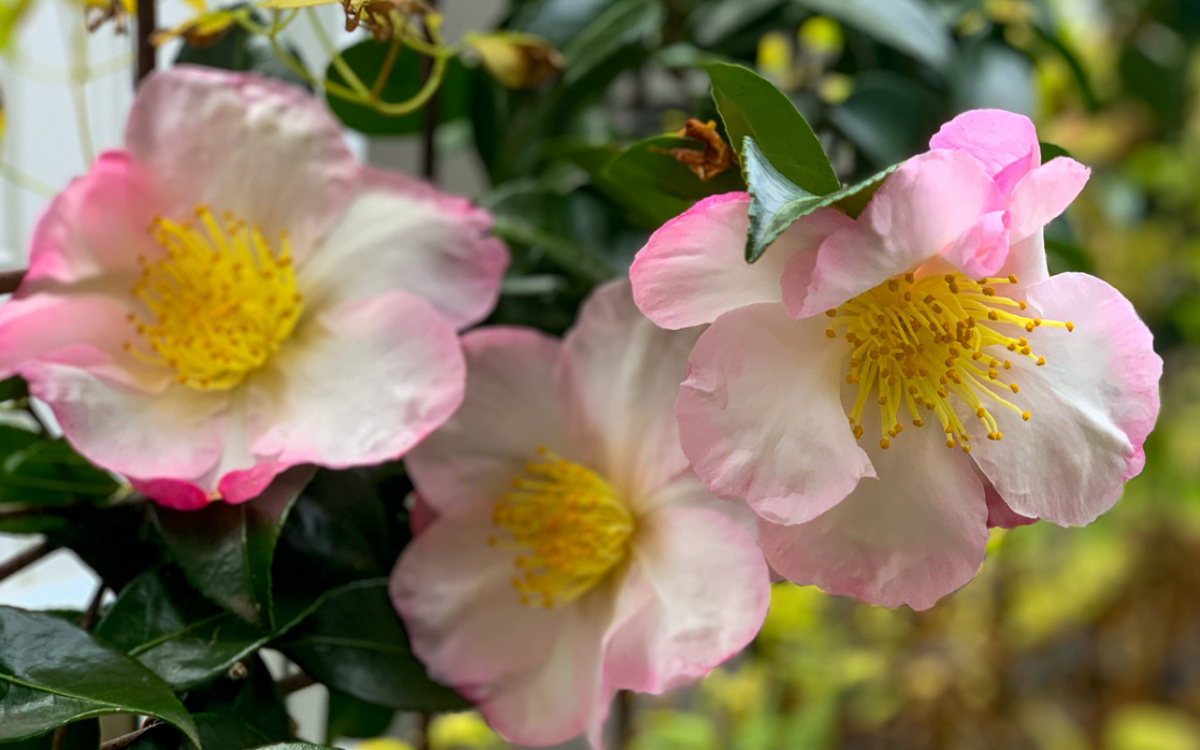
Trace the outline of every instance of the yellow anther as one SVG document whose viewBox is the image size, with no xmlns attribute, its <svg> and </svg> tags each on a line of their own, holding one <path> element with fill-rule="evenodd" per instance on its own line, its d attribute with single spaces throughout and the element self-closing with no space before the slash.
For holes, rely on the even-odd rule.
<svg viewBox="0 0 1200 750">
<path fill-rule="evenodd" d="M 837 332 L 833 329 L 828 329 L 824 332 L 828 338 L 835 339 L 837 338 Z"/>
<path fill-rule="evenodd" d="M 1073 332 L 1075 328 L 1073 322 L 1069 321 L 1065 322 L 1065 326 L 1069 332 Z"/>
<path fill-rule="evenodd" d="M 585 467 L 556 455 L 542 446 L 537 450 L 543 461 L 527 463 L 526 470 L 530 477 L 518 477 L 514 482 L 517 490 L 504 496 L 493 509 L 493 523 L 508 534 L 493 544 L 517 552 L 514 562 L 518 575 L 511 580 L 523 604 L 554 609 L 575 600 L 597 585 L 612 569 L 627 559 L 636 525 L 635 519 L 627 504 L 606 481 Z"/>
<path fill-rule="evenodd" d="M 882 438 L 879 443 L 881 449 L 887 450 L 890 445 L 890 441 L 886 438 Z"/>
<path fill-rule="evenodd" d="M 1027 411 L 1023 411 L 1025 412 L 1022 412 L 1022 419 L 1025 421 L 1029 421 L 1031 417 L 1031 412 Z"/>
</svg>

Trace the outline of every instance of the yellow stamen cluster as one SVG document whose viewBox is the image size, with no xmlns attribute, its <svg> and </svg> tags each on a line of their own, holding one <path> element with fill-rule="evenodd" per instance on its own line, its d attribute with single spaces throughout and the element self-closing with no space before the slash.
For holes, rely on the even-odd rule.
<svg viewBox="0 0 1200 750">
<path fill-rule="evenodd" d="M 148 311 L 147 319 L 132 313 L 128 318 L 151 352 L 126 342 L 125 349 L 144 361 L 174 368 L 177 382 L 200 390 L 224 390 L 236 386 L 249 372 L 263 365 L 292 331 L 302 311 L 303 299 L 296 291 L 288 235 L 280 233 L 278 253 L 271 248 L 261 229 L 227 214 L 221 226 L 207 206 L 199 206 L 194 212 L 199 226 L 156 217 L 148 231 L 166 251 L 166 256 L 152 261 L 139 257 L 143 273 L 130 292 Z"/>
<path fill-rule="evenodd" d="M 506 537 L 490 537 L 488 543 L 520 551 L 515 560 L 517 571 L 511 582 L 525 605 L 556 608 L 575 600 L 600 582 L 608 572 L 627 558 L 636 521 L 626 503 L 606 481 L 585 467 L 567 460 L 543 447 L 538 447 L 541 460 L 526 464 L 527 475 L 514 478 L 514 489 L 499 501 L 493 511 L 493 523 L 508 533 Z"/>
<path fill-rule="evenodd" d="M 1021 390 L 1008 373 L 1014 365 L 1009 357 L 1024 357 L 1044 366 L 1045 359 L 1035 354 L 1025 336 L 1009 336 L 1003 329 L 1009 326 L 1030 333 L 1041 326 L 1075 329 L 1072 323 L 1022 317 L 1028 305 L 996 293 L 996 286 L 1018 283 L 1015 276 L 974 280 L 958 273 L 921 277 L 910 273 L 890 280 L 826 313 L 832 320 L 825 335 L 836 340 L 840 326 L 852 349 L 846 383 L 858 386 L 849 421 L 856 439 L 863 436 L 862 414 L 872 396 L 881 412 L 881 448 L 887 449 L 904 428 L 899 417 L 905 408 L 914 426 L 923 427 L 925 414 L 931 411 L 945 429 L 947 447 L 959 446 L 969 454 L 971 437 L 950 400 L 955 395 L 984 426 L 988 439 L 999 440 L 1003 436 L 988 406 L 1012 409 L 1027 421 L 1032 415 L 1008 399 Z"/>
</svg>

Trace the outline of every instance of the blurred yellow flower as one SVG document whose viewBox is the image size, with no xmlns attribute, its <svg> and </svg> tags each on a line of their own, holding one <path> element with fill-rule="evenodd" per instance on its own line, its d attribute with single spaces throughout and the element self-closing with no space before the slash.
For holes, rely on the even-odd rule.
<svg viewBox="0 0 1200 750">
<path fill-rule="evenodd" d="M 475 712 L 469 711 L 456 713 L 441 714 L 433 718 L 429 727 L 429 743 L 431 750 L 482 750 L 488 748 L 504 746 L 502 741 L 487 725 L 481 716 Z"/>
</svg>

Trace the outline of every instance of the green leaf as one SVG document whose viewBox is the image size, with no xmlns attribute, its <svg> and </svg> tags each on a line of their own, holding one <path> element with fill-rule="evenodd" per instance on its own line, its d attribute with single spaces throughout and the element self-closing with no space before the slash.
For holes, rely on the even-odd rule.
<svg viewBox="0 0 1200 750">
<path fill-rule="evenodd" d="M 236 662 L 246 659 L 273 638 L 280 636 L 311 612 L 315 604 L 298 607 L 290 603 L 277 604 L 278 628 L 273 632 L 262 630 L 200 596 L 188 583 L 181 571 L 175 565 L 164 565 L 145 572 L 125 588 L 96 627 L 95 633 L 98 638 L 130 655 L 157 674 L 178 693 L 206 683 L 224 674 Z"/>
<path fill-rule="evenodd" d="M 96 750 L 100 743 L 100 728 L 98 719 L 91 719 L 72 723 L 67 726 L 62 746 L 59 750 Z M 57 730 L 53 730 L 38 737 L 4 744 L 5 750 L 54 750 L 54 736 Z"/>
<path fill-rule="evenodd" d="M 193 715 L 203 750 L 247 750 L 260 747 L 269 743 L 270 739 L 247 723 L 223 715 L 202 713 Z M 131 750 L 198 750 L 197 745 L 185 737 L 164 728 L 150 731 L 138 737 L 127 749 Z"/>
<path fill-rule="evenodd" d="M 666 19 L 666 10 L 658 0 L 618 0 L 602 12 L 561 50 L 565 61 L 564 82 L 567 86 L 577 83 L 617 55 L 626 47 L 640 42 L 653 32 L 659 29 Z"/>
<path fill-rule="evenodd" d="M 828 118 L 866 157 L 877 168 L 897 163 L 926 149 L 930 138 L 941 124 L 944 105 L 931 91 L 902 76 L 886 71 L 871 71 L 858 77 L 853 94 L 842 104 L 829 110 Z"/>
<path fill-rule="evenodd" d="M 331 109 L 347 127 L 369 135 L 410 135 L 422 132 L 424 125 L 425 107 L 406 115 L 394 116 L 381 113 L 360 104 L 327 93 L 326 98 Z M 470 106 L 474 78 L 457 57 L 448 61 L 442 82 L 436 95 L 438 123 L 443 124 L 466 117 Z M 422 61 L 428 59 L 406 46 L 398 54 L 393 69 L 380 93 L 383 102 L 399 103 L 409 100 L 421 89 L 423 81 Z M 369 89 L 382 69 L 388 54 L 389 45 L 369 38 L 342 51 L 342 58 Z M 345 80 L 331 63 L 326 73 L 330 81 L 345 85 Z"/>
<path fill-rule="evenodd" d="M 878 41 L 889 45 L 941 70 L 949 65 L 954 49 L 950 30 L 941 16 L 928 5 L 917 0 L 888 0 L 884 3 L 877 0 L 794 0 L 800 5 L 814 12 L 827 15 L 854 27 Z"/>
<path fill-rule="evenodd" d="M 364 701 L 337 690 L 330 690 L 329 694 L 326 739 L 337 737 L 366 738 L 377 737 L 383 734 L 391 724 L 396 712 L 393 708 L 382 706 Z"/>
<path fill-rule="evenodd" d="M 0 740 L 24 739 L 72 721 L 114 713 L 125 713 L 149 715 L 176 726 L 194 741 L 198 740 L 196 728 L 190 716 L 165 684 L 153 673 L 129 657 L 94 640 L 89 634 L 57 617 L 0 606 Z"/>
<path fill-rule="evenodd" d="M 39 434 L 6 425 L 0 425 L 0 500 L 0 504 L 18 507 L 29 505 L 63 505 L 109 497 L 120 485 L 106 472 L 94 467 L 81 457 L 63 439 L 49 439 Z"/>
<path fill-rule="evenodd" d="M 12 401 L 26 398 L 29 394 L 27 385 L 24 379 L 19 376 L 13 376 L 0 382 L 0 401 Z M 0 116 L 2 116 L 3 110 L 3 106 L 2 99 L 0 99 Z"/>
<path fill-rule="evenodd" d="M 452 690 L 430 680 L 423 666 L 410 651 L 404 626 L 389 601 L 386 578 L 353 583 L 338 589 L 305 621 L 277 645 L 310 676 L 328 686 L 368 702 L 400 710 L 427 712 L 463 709 L 469 705 Z"/>
<path fill-rule="evenodd" d="M 822 207 L 835 206 L 854 217 L 860 213 L 875 190 L 896 167 L 891 167 L 862 182 L 826 195 L 812 195 L 786 180 L 766 159 L 761 150 L 752 138 L 747 138 L 744 153 L 744 163 L 751 196 L 750 225 L 746 248 L 746 262 L 756 262 L 776 239 L 794 222 Z"/>
<path fill-rule="evenodd" d="M 284 699 L 279 692 L 270 671 L 259 655 L 244 661 L 245 671 L 215 681 L 207 686 L 189 691 L 184 704 L 193 714 L 220 715 L 252 727 L 265 738 L 263 742 L 279 742 L 293 739 L 292 724 Z"/>
<path fill-rule="evenodd" d="M 175 64 L 191 64 L 238 72 L 251 71 L 310 90 L 311 88 L 306 80 L 279 59 L 267 38 L 253 34 L 236 23 L 216 41 L 201 47 L 193 47 L 185 42 L 181 47 L 175 59 Z M 284 45 L 286 51 L 303 67 L 303 62 L 297 50 L 290 45 Z M 251 10 L 251 19 L 263 26 L 267 21 L 258 13 Z M 229 6 L 230 10 L 246 7 L 244 3 Z"/>
<path fill-rule="evenodd" d="M 609 198 L 620 205 L 640 224 L 649 229 L 656 229 L 668 220 L 687 210 L 696 202 L 711 195 L 746 189 L 738 169 L 731 168 L 707 182 L 701 180 L 683 164 L 666 152 L 681 149 L 701 152 L 705 146 L 697 140 L 667 135 L 650 138 L 634 144 L 622 151 L 607 149 L 590 149 L 571 154 L 571 158 L 591 175 L 593 184 Z"/>
<path fill-rule="evenodd" d="M 1041 158 L 1043 164 L 1048 162 L 1053 159 L 1061 156 L 1071 158 L 1071 154 L 1067 150 L 1060 146 L 1052 143 L 1044 142 L 1040 142 Z"/>
<path fill-rule="evenodd" d="M 0 0 L 0 51 L 4 50 L 9 43 L 16 28 L 23 18 L 33 7 L 33 0 Z M 2 125 L 2 117 L 0 117 L 0 125 Z"/>
<path fill-rule="evenodd" d="M 811 194 L 821 195 L 838 190 L 841 184 L 811 127 L 785 94 L 768 81 L 745 67 L 724 63 L 713 63 L 705 67 L 712 81 L 713 96 L 727 131 L 731 143 L 739 149 L 747 136 L 753 137 L 768 161 L 788 180 Z"/>
<path fill-rule="evenodd" d="M 247 502 L 236 504 L 216 502 L 199 511 L 181 511 L 155 506 L 154 513 L 165 542 L 189 582 L 202 594 L 247 621 L 265 629 L 274 628 L 271 587 L 271 566 L 280 531 L 295 500 L 314 473 L 312 467 L 301 466 L 290 469 L 278 476 L 260 496 Z"/>
</svg>

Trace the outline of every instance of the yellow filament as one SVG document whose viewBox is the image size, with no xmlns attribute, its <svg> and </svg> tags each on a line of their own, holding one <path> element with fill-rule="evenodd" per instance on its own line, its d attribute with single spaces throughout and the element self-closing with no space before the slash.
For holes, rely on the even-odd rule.
<svg viewBox="0 0 1200 750">
<path fill-rule="evenodd" d="M 1031 332 L 1039 327 L 1061 327 L 1073 332 L 1074 323 L 1022 317 L 1012 310 L 1025 311 L 1026 303 L 998 295 L 996 286 L 1017 283 L 1015 276 L 973 280 L 957 273 L 919 278 L 910 273 L 894 278 L 826 313 L 832 320 L 826 335 L 837 339 L 837 328 L 844 328 L 843 338 L 851 345 L 850 370 L 845 382 L 858 387 L 849 420 L 855 438 L 863 437 L 862 415 L 873 392 L 881 414 L 881 448 L 887 449 L 904 428 L 899 419 L 905 409 L 916 428 L 924 425 L 923 415 L 931 411 L 942 425 L 948 447 L 959 445 L 968 454 L 970 437 L 950 400 L 955 395 L 983 425 L 989 440 L 1000 440 L 1003 436 L 989 408 L 1010 408 L 1028 422 L 1032 415 L 1005 398 L 1020 393 L 1019 385 L 1000 374 L 1012 370 L 1012 357 L 1024 357 L 1042 366 L 1046 359 L 1033 353 L 1025 336 L 1008 336 L 1005 327 Z"/>
<path fill-rule="evenodd" d="M 288 235 L 280 233 L 278 253 L 271 248 L 261 229 L 227 214 L 220 225 L 208 207 L 202 205 L 194 211 L 199 226 L 156 217 L 148 231 L 166 251 L 166 257 L 152 261 L 139 258 L 143 273 L 130 292 L 148 311 L 146 318 L 132 313 L 128 318 L 150 351 L 125 343 L 125 349 L 141 360 L 174 368 L 178 383 L 201 390 L 224 390 L 236 386 L 249 372 L 263 365 L 290 335 L 302 311 L 303 299 L 296 291 Z"/>
<path fill-rule="evenodd" d="M 489 538 L 489 544 L 519 551 L 515 561 L 516 573 L 511 582 L 525 605 L 557 608 L 575 600 L 599 583 L 608 572 L 627 558 L 635 524 L 634 517 L 624 500 L 606 481 L 585 467 L 567 460 L 543 447 L 538 447 L 541 460 L 526 464 L 527 475 L 514 478 L 514 490 L 503 497 L 493 509 L 493 523 L 508 535 Z"/>
</svg>

